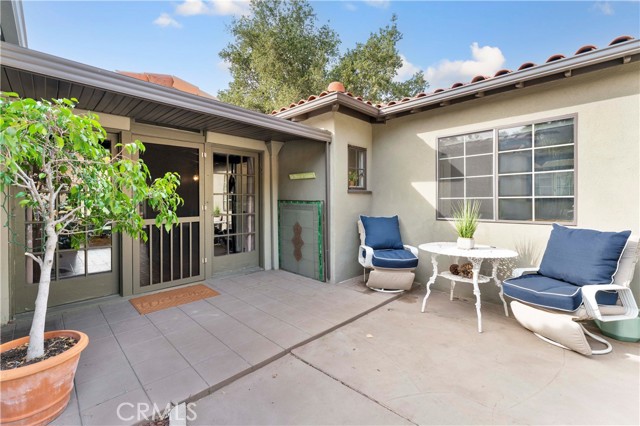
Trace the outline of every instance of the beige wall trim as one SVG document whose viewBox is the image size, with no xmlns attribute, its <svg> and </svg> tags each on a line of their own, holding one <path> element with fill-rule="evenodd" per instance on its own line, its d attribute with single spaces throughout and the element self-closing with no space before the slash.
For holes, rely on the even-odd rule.
<svg viewBox="0 0 640 426">
<path fill-rule="evenodd" d="M 270 251 L 273 269 L 278 270 L 279 268 L 279 248 L 278 250 L 279 240 L 278 213 L 279 185 L 279 154 L 285 143 L 272 141 L 266 143 L 267 151 L 268 149 L 271 172 L 269 177 L 271 190 L 270 194 L 271 214 L 270 229 L 271 227 L 271 247 Z"/>
<path fill-rule="evenodd" d="M 131 130 L 131 125 L 132 119 L 128 117 L 120 116 L 111 114 L 103 113 L 96 113 L 94 112 L 76 108 L 74 111 L 75 114 L 86 114 L 87 112 L 91 112 L 98 116 L 99 121 L 103 128 L 107 128 L 111 129 L 115 131 L 127 131 Z"/>
</svg>

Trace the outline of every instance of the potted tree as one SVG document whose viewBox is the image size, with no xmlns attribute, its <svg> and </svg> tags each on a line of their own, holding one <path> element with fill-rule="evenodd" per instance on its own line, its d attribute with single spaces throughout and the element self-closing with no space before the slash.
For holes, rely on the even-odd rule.
<svg viewBox="0 0 640 426">
<path fill-rule="evenodd" d="M 101 143 L 107 135 L 94 114 L 74 115 L 75 100 L 36 101 L 32 99 L 21 99 L 14 93 L 0 93 L 0 189 L 5 197 L 17 197 L 20 206 L 31 209 L 43 225 L 43 255 L 37 256 L 27 247 L 25 255 L 39 265 L 40 276 L 30 336 L 0 345 L 3 363 L 0 379 L 1 409 L 0 424 L 46 424 L 63 410 L 68 402 L 80 353 L 89 343 L 85 333 L 69 330 L 44 332 L 49 290 L 56 249 L 60 238 L 69 238 L 76 247 L 86 233 L 102 233 L 105 228 L 146 239 L 139 207 L 141 203 L 146 203 L 158 212 L 155 225 L 170 228 L 177 220 L 176 208 L 183 202 L 176 192 L 180 177 L 172 172 L 150 183 L 150 174 L 142 160 L 132 159 L 145 148 L 139 141 L 124 145 L 116 144 L 117 154 L 112 155 Z"/>
<path fill-rule="evenodd" d="M 467 201 L 458 203 L 453 209 L 452 215 L 454 220 L 454 224 L 458 235 L 457 244 L 458 248 L 469 250 L 474 248 L 475 243 L 473 237 L 477 228 L 480 215 L 480 203 L 476 200 L 471 202 Z"/>
</svg>

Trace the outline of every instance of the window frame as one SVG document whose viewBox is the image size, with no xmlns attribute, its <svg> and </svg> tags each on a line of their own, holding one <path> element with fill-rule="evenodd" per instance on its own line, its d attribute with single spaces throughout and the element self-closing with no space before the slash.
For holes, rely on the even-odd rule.
<svg viewBox="0 0 640 426">
<path fill-rule="evenodd" d="M 439 141 L 443 139 L 487 132 L 491 131 L 493 139 L 493 174 L 492 178 L 493 190 L 493 219 L 480 219 L 481 222 L 494 223 L 525 224 L 546 225 L 558 223 L 568 226 L 577 226 L 578 216 L 578 161 L 577 157 L 578 149 L 578 113 L 569 114 L 554 116 L 547 118 L 517 122 L 483 129 L 444 135 L 435 137 L 436 187 L 436 202 L 435 215 L 437 221 L 453 221 L 451 217 L 440 217 L 439 212 L 440 198 L 440 158 Z M 574 208 L 573 219 L 569 221 L 550 220 L 550 221 L 535 220 L 535 198 L 555 198 L 555 196 L 535 196 L 535 175 L 542 173 L 531 170 L 532 181 L 531 185 L 532 195 L 523 198 L 529 198 L 533 201 L 532 208 L 532 220 L 518 220 L 500 219 L 498 206 L 500 198 L 499 191 L 499 143 L 498 136 L 500 131 L 516 127 L 529 125 L 533 127 L 538 124 L 556 121 L 573 119 L 573 144 L 563 144 L 558 146 L 573 146 L 573 168 L 565 171 L 573 173 L 573 196 L 558 196 L 558 198 L 574 198 Z M 528 150 L 534 155 L 535 149 L 535 131 L 532 135 L 532 146 Z M 467 197 L 465 192 L 463 200 L 474 199 Z M 464 157 L 466 165 L 466 152 Z M 466 179 L 466 173 L 463 178 Z"/>
<path fill-rule="evenodd" d="M 358 192 L 367 191 L 367 185 L 368 181 L 367 176 L 368 172 L 367 167 L 367 149 L 363 147 L 349 144 L 347 154 L 347 187 L 348 191 Z M 362 185 L 352 186 L 349 185 L 349 175 L 352 170 L 361 170 L 363 174 L 362 177 Z M 349 165 L 349 155 L 352 150 L 356 152 L 356 167 L 354 168 Z M 359 164 L 359 159 L 362 155 L 362 164 Z"/>
</svg>

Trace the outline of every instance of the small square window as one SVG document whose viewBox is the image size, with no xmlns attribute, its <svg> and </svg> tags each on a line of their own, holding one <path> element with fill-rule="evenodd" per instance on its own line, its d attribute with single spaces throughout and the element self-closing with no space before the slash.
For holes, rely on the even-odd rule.
<svg viewBox="0 0 640 426">
<path fill-rule="evenodd" d="M 363 190 L 366 189 L 366 149 L 349 145 L 348 150 L 348 189 L 359 189 Z"/>
</svg>

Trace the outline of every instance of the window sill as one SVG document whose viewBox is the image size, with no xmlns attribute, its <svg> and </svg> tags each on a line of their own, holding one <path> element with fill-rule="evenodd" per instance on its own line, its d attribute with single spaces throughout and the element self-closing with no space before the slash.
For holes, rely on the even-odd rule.
<svg viewBox="0 0 640 426">
<path fill-rule="evenodd" d="M 364 189 L 350 188 L 348 189 L 348 193 L 353 194 L 372 194 L 372 191 Z"/>
</svg>

